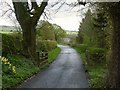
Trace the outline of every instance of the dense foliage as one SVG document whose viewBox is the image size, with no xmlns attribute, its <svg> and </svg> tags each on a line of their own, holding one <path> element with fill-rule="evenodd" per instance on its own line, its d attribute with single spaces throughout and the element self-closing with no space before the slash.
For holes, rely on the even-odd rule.
<svg viewBox="0 0 120 90">
<path fill-rule="evenodd" d="M 40 21 L 40 24 L 38 24 L 37 29 L 37 39 L 40 40 L 53 40 L 59 42 L 57 43 L 61 43 L 66 36 L 66 32 L 59 26 L 55 24 L 52 24 L 47 21 Z"/>
<path fill-rule="evenodd" d="M 53 29 L 54 29 L 52 25 L 52 24 L 47 21 L 41 21 L 39 26 L 38 24 L 37 33 L 37 37 L 41 38 L 43 40 L 55 40 L 55 35 Z"/>
<path fill-rule="evenodd" d="M 80 44 L 82 43 L 87 45 L 88 46 L 89 46 L 86 50 L 88 53 L 84 55 L 82 53 L 82 56 L 86 58 L 83 59 L 90 60 L 88 61 L 94 63 L 93 60 L 95 61 L 97 60 L 101 60 L 101 59 L 105 61 L 103 64 L 106 64 L 108 69 L 107 68 L 108 72 L 106 75 L 107 75 L 107 81 L 105 78 L 104 82 L 106 81 L 107 86 L 103 85 L 106 87 L 120 87 L 120 80 L 118 79 L 120 75 L 120 65 L 119 67 L 120 59 L 119 61 L 120 55 L 120 50 L 117 48 L 120 48 L 120 42 L 119 44 L 120 36 L 120 30 L 119 32 L 120 26 L 120 21 L 119 23 L 120 15 L 119 11 L 120 9 L 120 2 L 106 2 L 102 3 L 103 2 L 99 3 L 95 3 L 95 9 L 92 11 L 88 10 L 85 16 L 85 17 L 80 25 L 78 37 L 78 39 L 77 39 Z M 96 84 L 94 81 L 94 77 L 91 81 L 92 84 Z M 88 64 L 89 68 L 90 67 L 92 66 Z M 94 65 L 94 66 L 96 67 L 95 63 Z M 96 65 L 100 65 L 102 64 L 98 64 Z M 104 66 L 100 68 L 103 68 L 105 65 Z M 91 74 L 90 76 L 92 77 Z M 97 80 L 96 81 L 97 83 Z"/>
<path fill-rule="evenodd" d="M 120 45 L 120 41 L 119 43 L 120 37 L 120 29 L 119 31 L 120 27 L 120 20 L 119 22 L 120 18 L 120 11 L 119 13 L 120 7 L 120 2 L 110 2 L 108 3 L 98 3 L 99 9 L 103 11 L 108 15 L 109 19 L 109 20 L 111 23 L 112 28 L 111 41 L 111 45 L 109 49 L 109 50 L 111 53 L 109 54 L 109 58 L 110 57 L 108 61 L 109 61 L 108 68 L 108 75 L 107 86 L 109 87 L 116 88 L 120 88 L 120 82 L 119 78 L 120 74 L 120 64 L 119 66 L 120 62 L 120 49 L 119 51 Z"/>
<path fill-rule="evenodd" d="M 2 34 L 2 53 L 5 57 L 7 54 L 18 54 L 22 53 L 23 50 L 22 45 L 22 35 L 19 33 L 11 33 L 9 34 Z"/>
<path fill-rule="evenodd" d="M 49 51 L 57 47 L 57 42 L 52 40 L 38 40 L 37 43 L 37 50 L 40 51 Z"/>
<path fill-rule="evenodd" d="M 80 22 L 80 25 L 77 39 L 78 41 L 78 45 L 76 47 L 79 52 L 80 52 L 84 63 L 85 63 L 86 67 L 88 70 L 88 71 L 90 78 L 91 86 L 94 87 L 105 87 L 106 83 L 105 85 L 105 79 L 103 80 L 101 79 L 105 78 L 105 75 L 103 74 L 107 74 L 104 72 L 103 71 L 107 70 L 105 69 L 106 65 L 106 52 L 109 51 L 109 47 L 108 42 L 111 43 L 107 40 L 109 39 L 110 41 L 110 31 L 107 29 L 110 29 L 110 26 L 108 22 L 107 23 L 108 18 L 105 13 L 104 11 L 100 11 L 98 8 L 95 10 L 88 10 L 85 16 L 85 19 L 84 17 L 81 24 Z M 103 75 L 103 77 L 99 77 L 95 76 L 98 74 Z M 100 69 L 100 71 L 97 71 L 93 68 Z M 94 76 L 93 72 L 97 74 Z M 100 83 L 100 85 L 96 84 L 99 83 Z"/>
</svg>

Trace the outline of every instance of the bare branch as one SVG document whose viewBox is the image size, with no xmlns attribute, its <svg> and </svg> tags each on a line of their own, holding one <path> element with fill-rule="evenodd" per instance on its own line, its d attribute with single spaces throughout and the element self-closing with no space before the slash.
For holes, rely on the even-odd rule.
<svg viewBox="0 0 120 90">
<path fill-rule="evenodd" d="M 40 6 L 41 7 L 36 8 L 34 16 L 31 18 L 35 21 L 32 22 L 36 25 L 39 19 L 37 18 L 41 18 L 40 17 L 44 11 L 44 10 L 48 3 L 48 1 L 46 2 L 43 1 Z"/>
<path fill-rule="evenodd" d="M 14 11 L 12 7 L 8 2 L 4 1 L 5 2 L 1 2 L 1 7 L 5 5 L 5 6 L 9 8 L 6 10 L 2 9 L 4 8 L 1 9 L 2 15 L 0 15 L 0 17 L 2 17 L 7 14 L 9 15 L 13 13 L 14 13 Z M 7 13 L 10 12 L 9 14 Z"/>
<path fill-rule="evenodd" d="M 5 5 L 6 3 L 8 7 L 13 11 L 14 11 L 14 10 L 10 4 L 5 1 L 4 0 Z"/>
<path fill-rule="evenodd" d="M 63 1 L 61 0 L 59 0 L 52 5 L 50 6 L 52 7 L 54 7 Z"/>
<path fill-rule="evenodd" d="M 49 19 L 49 18 L 46 13 L 45 11 L 43 14 L 44 19 Z"/>
<path fill-rule="evenodd" d="M 38 8 L 38 6 L 36 2 L 36 0 L 32 1 L 34 2 L 30 2 L 32 3 L 32 9 L 34 9 Z"/>
<path fill-rule="evenodd" d="M 87 3 L 87 2 L 82 0 L 81 2 L 81 0 L 77 0 L 79 5 L 84 5 L 84 7 Z"/>
<path fill-rule="evenodd" d="M 2 15 L 0 15 L 0 17 L 2 17 L 7 13 L 11 11 L 10 15 L 11 13 L 12 15 L 13 11 L 12 9 L 10 9 L 6 10 L 4 13 L 4 10 Z"/>
<path fill-rule="evenodd" d="M 64 2 L 58 7 L 58 11 L 56 13 L 60 10 L 60 8 L 66 3 Z"/>
</svg>

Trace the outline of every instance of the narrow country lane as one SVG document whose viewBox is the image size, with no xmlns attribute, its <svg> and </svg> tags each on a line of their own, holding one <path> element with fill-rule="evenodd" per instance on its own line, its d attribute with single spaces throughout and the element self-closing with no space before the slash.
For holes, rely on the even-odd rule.
<svg viewBox="0 0 120 90">
<path fill-rule="evenodd" d="M 49 66 L 50 67 L 46 69 L 42 72 L 38 74 L 34 77 L 30 79 L 25 82 L 20 86 L 18 87 L 21 88 L 89 88 L 88 80 L 85 73 L 82 62 L 78 53 L 73 49 L 68 46 L 65 46 L 59 45 L 60 49 L 61 47 L 61 52 L 54 62 Z"/>
</svg>

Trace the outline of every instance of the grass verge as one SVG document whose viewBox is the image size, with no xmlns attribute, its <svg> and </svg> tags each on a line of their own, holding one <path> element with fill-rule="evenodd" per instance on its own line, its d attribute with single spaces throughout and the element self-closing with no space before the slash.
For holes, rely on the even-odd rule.
<svg viewBox="0 0 120 90">
<path fill-rule="evenodd" d="M 20 56 L 9 56 L 10 59 L 9 59 L 11 63 L 12 64 L 17 68 L 15 68 L 16 70 L 16 74 L 10 74 L 4 73 L 4 69 L 3 69 L 2 84 L 2 88 L 11 88 L 17 86 L 25 80 L 37 73 L 39 72 L 46 67 L 50 65 L 48 64 L 52 62 L 53 62 L 60 52 L 61 50 L 60 48 L 56 48 L 50 51 L 49 52 L 48 61 L 49 63 L 45 63 L 45 64 L 41 66 L 43 67 L 39 67 L 33 64 L 33 61 L 29 59 L 24 58 L 26 57 Z"/>
<path fill-rule="evenodd" d="M 50 63 L 53 62 L 53 59 L 54 61 L 60 52 L 62 50 L 59 48 L 57 48 L 49 52 L 48 59 L 49 64 Z"/>
<path fill-rule="evenodd" d="M 87 67 L 89 75 L 91 87 L 94 88 L 105 88 L 106 84 L 105 82 L 106 80 L 106 68 L 105 64 L 101 63 L 93 63 L 92 65 L 88 65 Z"/>
<path fill-rule="evenodd" d="M 86 59 L 85 52 L 81 52 L 79 47 L 75 47 L 76 50 L 79 54 L 80 52 L 80 55 L 84 65 L 85 65 L 86 70 L 87 69 L 90 82 L 91 88 L 104 88 L 106 84 L 105 85 L 106 78 L 105 80 L 106 74 L 106 63 L 104 62 L 105 63 L 100 63 L 91 61 L 89 65 L 86 61 Z"/>
</svg>

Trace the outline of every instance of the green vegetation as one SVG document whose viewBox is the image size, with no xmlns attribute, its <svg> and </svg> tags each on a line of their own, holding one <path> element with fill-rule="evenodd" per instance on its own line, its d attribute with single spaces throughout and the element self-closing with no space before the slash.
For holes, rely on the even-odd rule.
<svg viewBox="0 0 120 90">
<path fill-rule="evenodd" d="M 72 34 L 77 35 L 78 33 L 78 31 L 66 31 L 67 34 Z"/>
<path fill-rule="evenodd" d="M 75 45 L 76 45 L 76 42 L 73 42 L 76 38 L 78 44 L 84 44 L 84 45 L 76 46 L 77 50 L 81 53 L 82 59 L 86 59 L 84 61 L 86 66 L 87 63 L 88 69 L 88 70 L 91 80 L 92 87 L 104 87 L 102 83 L 101 85 L 102 80 L 104 83 L 104 79 L 105 75 L 103 75 L 105 69 L 104 67 L 106 63 L 107 60 L 109 63 L 107 63 L 108 67 L 108 71 L 107 76 L 108 80 L 106 80 L 109 88 L 120 88 L 120 78 L 119 80 L 120 72 L 120 49 L 119 51 L 120 45 L 120 20 L 120 2 L 95 2 L 94 4 L 90 3 L 93 8 L 95 9 L 91 10 L 88 10 L 80 25 L 80 26 L 77 38 L 76 37 L 72 38 L 70 43 Z M 47 18 L 47 16 L 44 12 L 47 10 L 44 10 L 47 5 L 48 5 L 48 1 L 46 2 L 42 1 L 38 6 L 37 2 L 32 2 L 32 0 L 29 0 L 24 3 L 22 2 L 14 2 L 12 1 L 13 6 L 15 15 L 18 22 L 22 30 L 22 36 L 21 40 L 18 36 L 19 39 L 15 39 L 14 35 L 12 36 L 7 35 L 3 35 L 3 55 L 7 57 L 9 60 L 9 56 L 11 58 L 17 58 L 14 62 L 9 62 L 18 65 L 21 62 L 23 62 L 22 65 L 25 63 L 27 69 L 27 65 L 29 69 L 29 67 L 28 63 L 30 63 L 30 67 L 34 61 L 35 62 L 36 56 L 36 44 L 39 36 L 39 40 L 56 40 L 57 42 L 61 41 L 61 38 L 56 37 L 58 33 L 56 33 L 57 29 L 56 31 L 52 30 L 54 26 L 54 25 L 49 24 L 49 23 L 43 26 L 43 31 L 39 33 L 38 37 L 36 37 L 36 27 L 38 23 L 39 19 L 43 13 Z M 74 7 L 79 5 L 80 4 L 85 6 L 85 4 L 89 2 L 82 1 L 84 2 L 78 0 L 78 4 L 77 1 L 74 6 L 74 3 L 66 4 Z M 10 85 L 13 82 L 11 78 L 7 78 L 6 80 L 11 81 Z M 65 32 L 59 28 L 60 32 L 65 35 Z M 19 73 L 23 75 L 27 72 L 29 75 L 29 71 L 23 72 L 21 71 L 23 73 Z M 101 60 L 104 62 L 95 62 L 99 60 Z M 9 5 L 4 3 L 0 5 Z M 110 57 L 109 59 L 105 58 L 106 56 Z M 8 75 L 6 74 L 8 71 L 2 74 Z M 45 47 L 43 44 L 43 47 L 47 48 L 46 44 Z M 31 58 L 28 60 L 24 60 L 24 58 L 26 59 Z M 7 10 L 6 10 L 4 14 L 6 14 Z M 15 81 L 15 82 L 19 81 L 19 79 Z M 17 57 L 20 57 L 19 60 Z M 20 62 L 17 62 L 17 60 L 20 61 Z M 49 16 L 49 12 L 47 12 Z M 57 36 L 61 36 L 61 34 Z M 84 46 L 85 44 L 87 48 Z M 18 72 L 20 72 L 18 68 Z M 98 86 L 99 82 L 100 84 L 99 86 Z M 11 76 L 14 77 L 14 75 Z M 52 5 L 55 6 L 57 5 Z M 8 15 L 11 16 L 13 15 Z M 10 30 L 13 31 L 15 30 Z M 19 44 L 18 46 L 16 45 Z"/>
<path fill-rule="evenodd" d="M 109 28 L 110 27 L 105 25 L 107 25 L 107 20 L 106 22 L 107 17 L 106 17 L 104 12 L 100 12 L 100 11 L 96 9 L 96 11 L 94 11 L 88 10 L 85 16 L 85 18 L 83 18 L 82 22 L 79 27 L 79 31 L 78 33 L 77 40 L 76 38 L 78 44 L 76 45 L 75 46 L 76 49 L 80 54 L 84 64 L 88 72 L 91 86 L 93 88 L 102 88 L 106 86 L 106 81 L 105 77 L 107 73 L 106 72 L 107 68 L 106 67 L 106 52 L 108 52 L 108 47 L 107 43 L 106 38 L 109 37 L 108 33 L 106 30 L 106 26 L 108 30 Z"/>
<path fill-rule="evenodd" d="M 2 53 L 5 57 L 7 54 L 17 54 L 21 52 L 22 52 L 22 35 L 19 33 L 6 33 L 8 34 L 5 33 L 3 34 L 2 35 Z"/>
<path fill-rule="evenodd" d="M 55 35 L 53 30 L 54 28 L 51 23 L 50 23 L 47 21 L 42 21 L 41 20 L 40 25 L 37 26 L 37 36 L 41 38 L 43 40 L 55 40 Z M 42 22 L 42 26 L 41 24 Z"/>
<path fill-rule="evenodd" d="M 91 53 L 89 54 L 88 52 L 89 58 L 84 51 L 83 53 L 83 50 L 81 49 L 82 48 L 80 47 L 84 45 L 79 45 L 76 47 L 74 48 L 79 52 L 83 62 L 88 72 L 90 81 L 90 84 L 92 88 L 101 88 L 105 87 L 106 84 L 105 83 L 106 78 L 105 80 L 106 76 L 106 63 L 107 62 L 103 61 L 102 62 L 97 59 L 100 59 L 105 60 L 101 58 L 103 58 L 104 57 L 100 57 L 98 53 L 97 55 L 96 53 L 102 52 L 103 54 L 103 49 L 98 49 L 100 48 L 96 49 L 91 49 L 92 53 L 91 55 Z M 93 54 L 96 54 L 96 56 L 95 56 L 93 61 L 93 58 L 91 58 Z"/>
<path fill-rule="evenodd" d="M 37 50 L 40 51 L 49 51 L 57 47 L 57 42 L 52 40 L 37 40 Z"/>
<path fill-rule="evenodd" d="M 26 79 L 27 79 L 33 75 L 41 71 L 41 70 L 49 65 L 49 63 L 53 62 L 60 52 L 60 48 L 56 48 L 54 49 L 50 51 L 49 50 L 48 63 L 46 63 L 43 65 L 39 67 L 37 66 L 33 63 L 34 61 L 30 59 L 26 58 L 22 56 L 15 55 L 13 56 L 9 55 L 9 61 L 13 66 L 14 64 L 16 72 L 15 74 L 11 74 L 7 71 L 8 72 L 4 72 L 10 68 L 7 68 L 7 66 L 3 66 L 3 78 L 2 76 L 3 84 L 3 88 L 8 88 L 15 87 L 21 83 Z"/>
<path fill-rule="evenodd" d="M 94 63 L 94 62 L 92 63 L 94 64 L 87 66 L 88 71 L 91 84 L 91 87 L 94 88 L 102 88 L 106 87 L 106 73 L 107 73 L 106 69 L 106 65 L 103 63 Z"/>
<path fill-rule="evenodd" d="M 9 69 L 7 67 L 3 66 L 4 68 L 3 67 L 3 72 L 2 83 L 3 81 L 2 86 L 3 88 L 7 88 L 14 87 L 19 84 L 26 79 L 39 71 L 39 67 L 35 66 L 32 61 L 33 60 L 29 60 L 22 56 L 10 56 L 9 54 L 9 56 L 10 60 L 9 58 L 10 63 L 14 65 L 16 70 L 16 74 L 12 75 L 14 74 L 7 74 L 8 72 L 5 73 L 5 71 L 4 73 L 5 69 Z"/>
<path fill-rule="evenodd" d="M 84 53 L 86 50 L 88 46 L 84 44 L 78 44 L 74 47 L 80 47 L 76 49 L 78 50 L 77 51 L 81 53 Z"/>
<path fill-rule="evenodd" d="M 66 37 L 66 32 L 59 26 L 55 24 L 52 24 L 47 21 L 42 21 L 44 20 L 40 21 L 40 24 L 38 24 L 37 29 L 37 39 L 40 40 L 54 40 L 58 42 L 59 43 L 60 43 L 64 40 L 62 39 Z"/>
<path fill-rule="evenodd" d="M 55 60 L 59 53 L 60 53 L 61 49 L 59 48 L 57 48 L 49 52 L 48 59 L 49 64 L 50 63 L 54 60 Z"/>
<path fill-rule="evenodd" d="M 91 61 L 98 62 L 103 62 L 101 61 L 105 60 L 105 50 L 102 48 L 89 48 L 87 52 L 86 53 L 86 57 L 90 59 Z"/>
<path fill-rule="evenodd" d="M 15 87 L 20 84 L 25 80 L 32 76 L 32 75 L 36 74 L 42 70 L 43 69 L 49 66 L 49 64 L 53 62 L 60 52 L 61 51 L 60 48 L 57 47 L 57 43 L 55 39 L 55 34 L 52 28 L 47 28 L 48 26 L 48 24 L 52 26 L 50 27 L 53 27 L 52 24 L 51 24 L 47 22 L 44 23 L 45 28 L 41 28 L 41 29 L 37 31 L 44 31 L 45 29 L 48 31 L 44 32 L 37 32 L 36 45 L 36 52 L 41 52 L 47 51 L 48 53 L 48 62 L 43 63 L 39 65 L 38 64 L 32 57 L 28 56 L 26 56 L 23 50 L 24 49 L 23 47 L 24 41 L 23 43 L 23 38 L 22 34 L 24 33 L 14 32 L 6 33 L 2 33 L 2 55 L 7 58 L 2 58 L 2 63 L 3 61 L 2 67 L 3 79 L 2 77 L 3 83 L 3 88 L 8 88 Z M 46 35 L 43 34 L 50 30 Z M 48 37 L 46 36 L 49 35 Z M 15 73 L 12 72 L 14 71 Z M 52 36 L 51 34 L 52 32 Z M 58 38 L 60 38 L 59 36 Z M 27 47 L 29 47 L 28 45 Z M 44 36 L 46 37 L 43 37 Z M 3 62 L 4 61 L 6 62 Z"/>
</svg>

